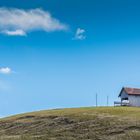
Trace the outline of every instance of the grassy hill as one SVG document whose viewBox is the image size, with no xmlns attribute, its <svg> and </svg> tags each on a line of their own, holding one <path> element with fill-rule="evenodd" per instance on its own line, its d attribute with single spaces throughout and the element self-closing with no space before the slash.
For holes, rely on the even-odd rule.
<svg viewBox="0 0 140 140">
<path fill-rule="evenodd" d="M 101 107 L 97 108 L 91 107 L 89 108 L 82 108 L 55 110 L 41 111 L 18 115 L 6 118 L 0 120 L 0 140 L 140 140 L 140 108 L 122 107 Z"/>
</svg>

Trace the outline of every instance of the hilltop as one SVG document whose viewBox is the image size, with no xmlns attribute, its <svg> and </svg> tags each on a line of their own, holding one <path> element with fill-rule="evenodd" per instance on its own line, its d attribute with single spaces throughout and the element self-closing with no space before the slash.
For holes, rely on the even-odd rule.
<svg viewBox="0 0 140 140">
<path fill-rule="evenodd" d="M 41 111 L 17 115 L 1 119 L 0 120 L 0 140 L 81 140 L 136 140 L 140 140 L 140 108 L 122 107 L 97 107 L 99 108 L 90 107 L 88 108 L 84 108 L 62 109 Z"/>
</svg>

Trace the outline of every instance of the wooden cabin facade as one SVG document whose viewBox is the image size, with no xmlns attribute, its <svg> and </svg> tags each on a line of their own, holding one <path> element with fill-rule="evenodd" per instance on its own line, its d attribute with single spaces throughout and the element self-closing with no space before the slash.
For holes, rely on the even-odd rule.
<svg viewBox="0 0 140 140">
<path fill-rule="evenodd" d="M 140 107 L 140 89 L 136 88 L 131 88 L 126 87 L 122 88 L 122 89 L 119 95 L 119 98 L 121 98 L 121 105 L 125 105 L 137 107 Z"/>
</svg>

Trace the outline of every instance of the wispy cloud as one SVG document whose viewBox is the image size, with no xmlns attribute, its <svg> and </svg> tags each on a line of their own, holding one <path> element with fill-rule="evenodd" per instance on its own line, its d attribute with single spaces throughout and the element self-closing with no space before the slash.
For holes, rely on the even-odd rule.
<svg viewBox="0 0 140 140">
<path fill-rule="evenodd" d="M 22 30 L 8 31 L 10 30 L 5 30 L 1 32 L 3 33 L 10 36 L 26 36 L 26 33 Z"/>
<path fill-rule="evenodd" d="M 68 29 L 67 25 L 66 25 L 62 23 L 57 19 L 53 17 L 52 16 L 50 13 L 41 9 L 34 9 L 26 10 L 22 9 L 8 8 L 0 8 L 0 32 L 9 35 L 21 35 L 25 36 L 28 32 L 32 31 L 41 30 L 46 32 L 67 30 Z"/>
<path fill-rule="evenodd" d="M 12 88 L 11 84 L 9 82 L 2 80 L 0 80 L 0 93 L 2 93 L 6 92 L 6 93 L 10 91 L 11 93 Z"/>
<path fill-rule="evenodd" d="M 7 67 L 1 67 L 0 69 L 0 73 L 3 74 L 11 74 L 12 72 L 11 68 Z"/>
<path fill-rule="evenodd" d="M 78 28 L 76 31 L 74 39 L 79 40 L 84 40 L 86 38 L 85 33 L 86 31 L 84 29 Z"/>
</svg>

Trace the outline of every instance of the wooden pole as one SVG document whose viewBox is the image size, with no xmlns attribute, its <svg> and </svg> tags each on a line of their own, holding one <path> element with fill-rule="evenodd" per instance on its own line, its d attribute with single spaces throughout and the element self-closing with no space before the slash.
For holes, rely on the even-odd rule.
<svg viewBox="0 0 140 140">
<path fill-rule="evenodd" d="M 109 106 L 109 96 L 107 96 L 107 106 Z"/>
<path fill-rule="evenodd" d="M 96 108 L 98 105 L 98 96 L 96 92 Z"/>
</svg>

